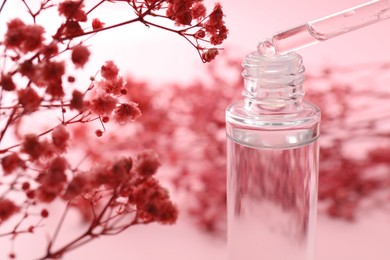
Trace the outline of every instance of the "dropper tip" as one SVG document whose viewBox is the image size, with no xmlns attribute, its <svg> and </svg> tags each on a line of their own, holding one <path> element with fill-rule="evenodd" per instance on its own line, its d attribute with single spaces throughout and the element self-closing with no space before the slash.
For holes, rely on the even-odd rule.
<svg viewBox="0 0 390 260">
<path fill-rule="evenodd" d="M 258 54 L 266 56 L 266 57 L 270 57 L 275 56 L 277 52 L 274 44 L 272 40 L 270 39 L 266 39 L 262 41 L 257 45 L 257 50 Z"/>
</svg>

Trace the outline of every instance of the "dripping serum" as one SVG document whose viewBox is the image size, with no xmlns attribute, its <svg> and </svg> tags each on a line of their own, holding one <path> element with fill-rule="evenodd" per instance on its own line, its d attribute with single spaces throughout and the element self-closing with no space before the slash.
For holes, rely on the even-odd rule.
<svg viewBox="0 0 390 260">
<path fill-rule="evenodd" d="M 294 52 L 281 55 L 266 56 L 259 52 L 253 52 L 246 57 L 243 64 L 244 89 L 242 93 L 242 99 L 228 106 L 226 110 L 227 154 L 227 189 L 228 211 L 228 260 L 310 260 L 314 259 L 316 210 L 317 202 L 318 171 L 320 110 L 316 105 L 304 100 L 304 69 L 301 56 Z"/>
</svg>

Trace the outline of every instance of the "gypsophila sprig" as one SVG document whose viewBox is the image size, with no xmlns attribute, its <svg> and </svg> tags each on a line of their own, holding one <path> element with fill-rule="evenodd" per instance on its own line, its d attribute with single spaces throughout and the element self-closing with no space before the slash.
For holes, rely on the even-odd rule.
<svg viewBox="0 0 390 260">
<path fill-rule="evenodd" d="M 47 246 L 37 259 L 56 259 L 100 236 L 117 234 L 134 225 L 156 222 L 163 224 L 174 224 L 178 216 L 178 211 L 167 190 L 163 188 L 155 177 L 162 163 L 158 154 L 146 146 L 130 153 L 118 154 L 114 157 L 97 157 L 93 146 L 85 147 L 80 145 L 80 138 L 93 142 L 110 142 L 107 133 L 125 125 L 131 129 L 148 109 L 131 100 L 127 82 L 120 72 L 120 68 L 109 57 L 105 63 L 96 65 L 93 71 L 83 73 L 93 55 L 91 44 L 96 34 L 108 34 L 108 30 L 136 23 L 170 32 L 183 38 L 193 46 L 203 62 L 210 62 L 217 56 L 228 33 L 224 20 L 225 16 L 218 2 L 209 13 L 202 0 L 145 0 L 139 1 L 109 0 L 105 1 L 63 0 L 59 1 L 43 0 L 39 1 L 15 0 L 12 4 L 20 4 L 19 9 L 27 16 L 17 13 L 3 25 L 5 30 L 0 41 L 0 161 L 0 238 L 11 242 L 8 248 L 2 243 L 0 258 L 7 257 L 13 259 L 23 255 L 17 245 L 18 238 L 23 235 L 37 236 L 44 231 L 46 221 L 57 222 L 55 230 L 46 232 L 43 241 Z M 69 241 L 63 241 L 61 234 L 67 223 L 67 217 L 72 210 L 79 211 L 86 228 Z M 114 5 L 126 7 L 129 11 L 126 20 L 110 23 L 110 17 L 96 17 L 97 11 Z M 56 220 L 51 208 L 53 201 L 63 205 L 63 214 Z M 42 18 L 49 12 L 57 14 L 50 25 L 41 22 Z M 0 16 L 8 11 L 7 5 L 11 3 L 4 0 L 0 8 Z M 125 140 L 127 146 L 132 140 Z"/>
</svg>

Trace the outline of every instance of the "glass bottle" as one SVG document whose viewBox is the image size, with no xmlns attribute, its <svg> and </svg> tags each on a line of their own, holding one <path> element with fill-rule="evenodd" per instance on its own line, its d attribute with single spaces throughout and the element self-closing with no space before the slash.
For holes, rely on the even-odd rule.
<svg viewBox="0 0 390 260">
<path fill-rule="evenodd" d="M 268 57 L 255 52 L 246 57 L 243 64 L 244 90 L 242 94 L 243 99 L 229 106 L 226 111 L 227 147 L 228 243 L 228 260 L 313 260 L 314 254 L 316 209 L 317 197 L 320 111 L 317 106 L 303 100 L 304 94 L 302 86 L 304 69 L 301 56 L 293 52 L 285 55 Z"/>
</svg>

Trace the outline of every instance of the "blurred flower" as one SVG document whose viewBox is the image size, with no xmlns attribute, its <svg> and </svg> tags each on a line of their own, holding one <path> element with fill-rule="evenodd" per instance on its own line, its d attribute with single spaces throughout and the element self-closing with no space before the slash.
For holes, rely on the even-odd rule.
<svg viewBox="0 0 390 260">
<path fill-rule="evenodd" d="M 9 218 L 20 210 L 20 208 L 12 201 L 8 199 L 0 198 L 0 225 Z"/>
<path fill-rule="evenodd" d="M 139 109 L 137 104 L 133 102 L 129 102 L 131 103 L 124 103 L 119 105 L 115 110 L 114 119 L 119 123 L 133 122 L 138 118 L 141 116 L 141 110 Z"/>
<path fill-rule="evenodd" d="M 91 54 L 87 47 L 86 47 L 82 45 L 78 45 L 73 48 L 71 57 L 72 61 L 76 67 L 77 68 L 83 68 L 86 63 L 88 62 L 90 54 Z"/>
<path fill-rule="evenodd" d="M 58 7 L 59 14 L 64 16 L 66 19 L 70 20 L 74 20 L 83 22 L 87 21 L 87 16 L 83 9 L 85 6 L 82 0 L 74 1 L 76 0 L 68 0 L 61 2 Z"/>
</svg>

